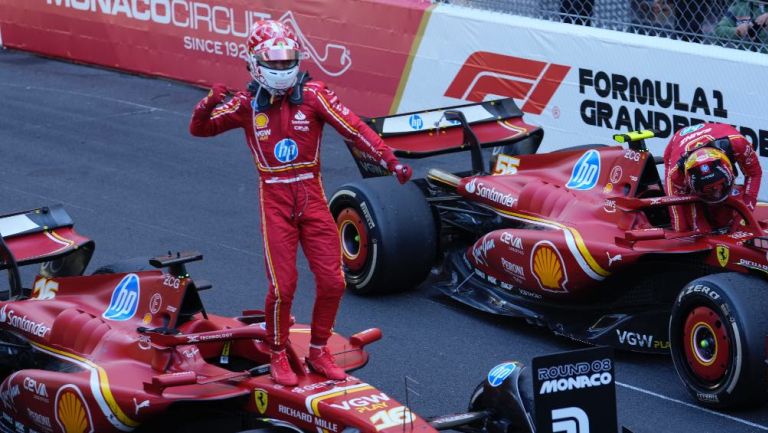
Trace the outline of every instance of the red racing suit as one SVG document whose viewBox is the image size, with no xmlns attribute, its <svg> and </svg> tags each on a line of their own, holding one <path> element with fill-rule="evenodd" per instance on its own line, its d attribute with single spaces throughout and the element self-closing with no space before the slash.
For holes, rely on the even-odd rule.
<svg viewBox="0 0 768 433">
<path fill-rule="evenodd" d="M 243 129 L 259 173 L 259 190 L 262 232 L 267 276 L 269 284 L 265 307 L 268 342 L 274 350 L 281 350 L 288 342 L 291 307 L 297 283 L 297 248 L 300 241 L 316 283 L 316 294 L 311 327 L 311 344 L 324 346 L 331 334 L 345 284 L 341 263 L 341 247 L 336 225 L 329 210 L 320 175 L 320 145 L 323 126 L 327 122 L 359 149 L 379 159 L 382 165 L 391 169 L 398 161 L 380 137 L 344 105 L 332 91 L 319 81 L 308 81 L 293 87 L 285 96 L 260 99 L 244 92 L 237 93 L 229 102 L 217 108 L 210 94 L 195 107 L 190 125 L 190 132 L 196 136 L 213 136 L 238 127 Z"/>
<path fill-rule="evenodd" d="M 684 128 L 673 135 L 664 152 L 664 162 L 666 173 L 666 193 L 671 196 L 687 195 L 692 193 L 684 173 L 680 170 L 678 162 L 689 152 L 722 138 L 729 138 L 731 149 L 722 149 L 731 160 L 732 166 L 738 165 L 744 174 L 744 187 L 734 188 L 733 194 L 739 194 L 746 205 L 753 210 L 757 201 L 762 172 L 757 155 L 746 138 L 730 125 L 714 123 L 707 123 Z M 700 230 L 706 232 L 729 226 L 733 221 L 733 210 L 724 206 L 715 204 L 709 205 L 698 203 L 693 205 L 671 206 L 670 211 L 673 228 L 678 231 Z"/>
</svg>

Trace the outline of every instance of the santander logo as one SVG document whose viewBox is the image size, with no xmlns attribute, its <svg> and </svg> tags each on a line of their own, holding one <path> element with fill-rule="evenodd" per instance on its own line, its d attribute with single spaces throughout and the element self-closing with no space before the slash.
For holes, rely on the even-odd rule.
<svg viewBox="0 0 768 433">
<path fill-rule="evenodd" d="M 538 115 L 542 113 L 572 67 L 557 64 L 482 51 L 478 51 L 471 54 L 464 63 L 446 91 L 444 96 L 475 102 L 481 102 L 489 95 L 495 95 L 503 97 L 511 97 L 521 101 L 521 111 Z"/>
</svg>

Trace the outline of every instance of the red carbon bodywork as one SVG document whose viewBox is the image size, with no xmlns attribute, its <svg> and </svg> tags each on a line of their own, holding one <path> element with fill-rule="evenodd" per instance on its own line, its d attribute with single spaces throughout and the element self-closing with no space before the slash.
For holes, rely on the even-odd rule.
<svg viewBox="0 0 768 433">
<path fill-rule="evenodd" d="M 366 433 L 401 431 L 405 423 L 410 431 L 434 432 L 430 425 L 384 393 L 352 376 L 343 381 L 330 381 L 309 371 L 304 363 L 310 337 L 308 325 L 294 325 L 291 329 L 291 360 L 299 375 L 299 385 L 292 388 L 276 385 L 265 371 L 255 375 L 225 366 L 232 360 L 247 360 L 249 365 L 267 367 L 270 353 L 262 342 L 265 332 L 258 317 L 260 312 L 245 312 L 242 319 L 205 315 L 193 281 L 188 278 L 178 278 L 160 269 L 142 272 L 63 277 L 36 276 L 29 299 L 0 303 L 0 331 L 30 344 L 45 367 L 22 369 L 12 373 L 0 385 L 0 398 L 3 423 L 7 426 L 41 432 L 112 432 L 129 431 L 164 414 L 171 404 L 231 399 L 232 410 L 250 412 L 260 418 L 271 418 L 290 423 L 303 430 L 338 433 L 349 426 Z M 338 363 L 348 370 L 363 367 L 369 358 L 362 346 L 381 338 L 379 329 L 371 329 L 347 339 L 337 334 L 330 337 L 329 346 Z M 11 251 L 19 257 L 59 258 L 61 245 L 48 243 L 52 234 L 46 231 L 6 239 Z M 69 227 L 54 238 L 61 242 L 72 241 L 71 247 L 89 242 Z M 139 327 L 176 329 L 178 333 L 139 332 Z"/>
<path fill-rule="evenodd" d="M 467 200 L 478 203 L 504 217 L 526 225 L 524 229 L 501 229 L 488 232 L 467 249 L 466 257 L 477 275 L 508 290 L 515 288 L 528 297 L 536 298 L 579 299 L 591 294 L 598 288 L 598 282 L 635 264 L 645 254 L 681 254 L 695 252 L 707 252 L 704 264 L 740 272 L 752 270 L 768 272 L 768 260 L 765 250 L 744 245 L 744 240 L 763 235 L 761 220 L 768 218 L 768 207 L 758 206 L 753 219 L 738 199 L 730 199 L 729 204 L 748 215 L 748 224 L 740 231 L 724 235 L 693 233 L 681 233 L 654 227 L 645 211 L 656 207 L 665 212 L 672 200 L 693 202 L 694 198 L 661 197 L 660 185 L 639 185 L 645 171 L 656 168 L 649 152 L 638 152 L 615 146 L 540 154 L 516 156 L 516 165 L 513 174 L 472 176 L 461 179 L 456 191 Z M 590 153 L 600 161 L 593 180 L 582 189 L 566 187 L 578 175 L 579 165 Z"/>
</svg>

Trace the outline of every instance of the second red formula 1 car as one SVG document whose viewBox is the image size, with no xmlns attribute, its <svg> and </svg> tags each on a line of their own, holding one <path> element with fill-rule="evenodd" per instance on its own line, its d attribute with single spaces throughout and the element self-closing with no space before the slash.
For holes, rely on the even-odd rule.
<svg viewBox="0 0 768 433">
<path fill-rule="evenodd" d="M 7 288 L 0 293 L 0 431 L 19 433 L 108 433 L 113 432 L 240 433 L 346 433 L 411 432 L 432 433 L 439 429 L 455 428 L 470 432 L 531 431 L 530 418 L 520 402 L 518 379 L 522 368 L 504 368 L 503 374 L 488 375 L 492 385 L 481 386 L 472 397 L 473 412 L 429 419 L 421 418 L 380 390 L 351 376 L 342 381 L 331 381 L 306 369 L 303 349 L 309 346 L 309 327 L 295 324 L 291 329 L 290 361 L 301 379 L 297 387 L 282 387 L 269 379 L 269 352 L 263 343 L 265 335 L 263 313 L 247 310 L 241 317 L 223 317 L 206 312 L 198 292 L 210 288 L 210 284 L 189 277 L 185 265 L 203 257 L 196 253 L 173 254 L 142 261 L 132 260 L 102 267 L 89 274 L 84 272 L 94 250 L 94 242 L 77 233 L 68 214 L 59 206 L 0 216 L 0 269 L 8 273 Z M 339 363 L 349 371 L 362 367 L 369 358 L 363 347 L 381 337 L 380 330 L 373 328 L 346 338 L 334 333 L 328 345 Z M 19 267 L 28 269 L 40 265 L 31 287 L 22 286 Z M 483 393 L 484 388 L 493 388 L 492 394 Z"/>
<path fill-rule="evenodd" d="M 740 229 L 726 233 L 677 232 L 671 231 L 668 207 L 696 202 L 696 197 L 666 197 L 655 159 L 643 143 L 654 134 L 648 131 L 616 136 L 623 145 L 589 145 L 536 154 L 544 131 L 526 123 L 512 100 L 508 99 L 368 120 L 400 157 L 423 158 L 443 153 L 471 150 L 472 170 L 453 172 L 435 168 L 403 188 L 386 178 L 376 177 L 340 186 L 330 201 L 342 241 L 348 288 L 362 294 L 413 287 L 423 282 L 431 270 L 440 276 L 432 284 L 449 297 L 483 311 L 522 318 L 579 341 L 644 352 L 671 352 L 678 372 L 694 398 L 714 408 L 762 402 L 767 388 L 765 358 L 768 320 L 763 312 L 768 304 L 768 238 L 763 230 L 768 220 L 768 208 L 761 204 L 753 214 L 735 197 L 726 201 L 745 221 Z M 364 177 L 381 175 L 368 156 L 353 152 Z M 487 166 L 484 161 L 482 148 L 502 149 Z"/>
</svg>

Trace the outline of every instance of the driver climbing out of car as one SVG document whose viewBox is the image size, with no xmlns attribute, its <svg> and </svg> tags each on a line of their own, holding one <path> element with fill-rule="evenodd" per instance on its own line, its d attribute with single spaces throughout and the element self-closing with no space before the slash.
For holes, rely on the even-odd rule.
<svg viewBox="0 0 768 433">
<path fill-rule="evenodd" d="M 242 128 L 259 173 L 259 191 L 262 231 L 266 269 L 269 285 L 265 304 L 267 341 L 271 348 L 271 375 L 274 381 L 285 386 L 297 385 L 299 379 L 289 363 L 286 351 L 291 321 L 291 307 L 297 283 L 297 248 L 299 241 L 315 277 L 316 294 L 311 325 L 311 341 L 307 363 L 315 372 L 335 380 L 345 379 L 346 373 L 335 362 L 325 345 L 330 337 L 345 285 L 342 267 L 340 242 L 336 226 L 327 204 L 320 174 L 320 142 L 323 125 L 327 122 L 360 150 L 376 159 L 403 184 L 413 175 L 410 167 L 400 163 L 380 137 L 344 105 L 323 82 L 311 80 L 307 73 L 299 70 L 301 46 L 293 30 L 279 21 L 267 20 L 256 23 L 247 40 L 247 66 L 252 79 L 246 92 L 238 92 L 227 102 L 222 104 L 228 91 L 223 84 L 214 84 L 208 95 L 195 106 L 189 130 L 193 136 L 213 136 L 235 128 Z"/>
<path fill-rule="evenodd" d="M 670 211 L 673 228 L 681 232 L 694 230 L 703 232 L 726 231 L 741 223 L 741 218 L 737 218 L 733 209 L 722 204 L 730 195 L 737 196 L 743 201 L 749 210 L 755 210 L 762 173 L 758 158 L 750 142 L 734 128 L 728 125 L 715 123 L 705 123 L 684 128 L 674 134 L 664 152 L 664 163 L 666 171 L 666 184 L 667 194 L 671 196 L 695 195 L 701 198 L 704 203 L 697 203 L 690 205 L 671 206 Z M 735 179 L 738 174 L 737 165 L 744 172 L 744 184 L 734 186 Z"/>
</svg>

